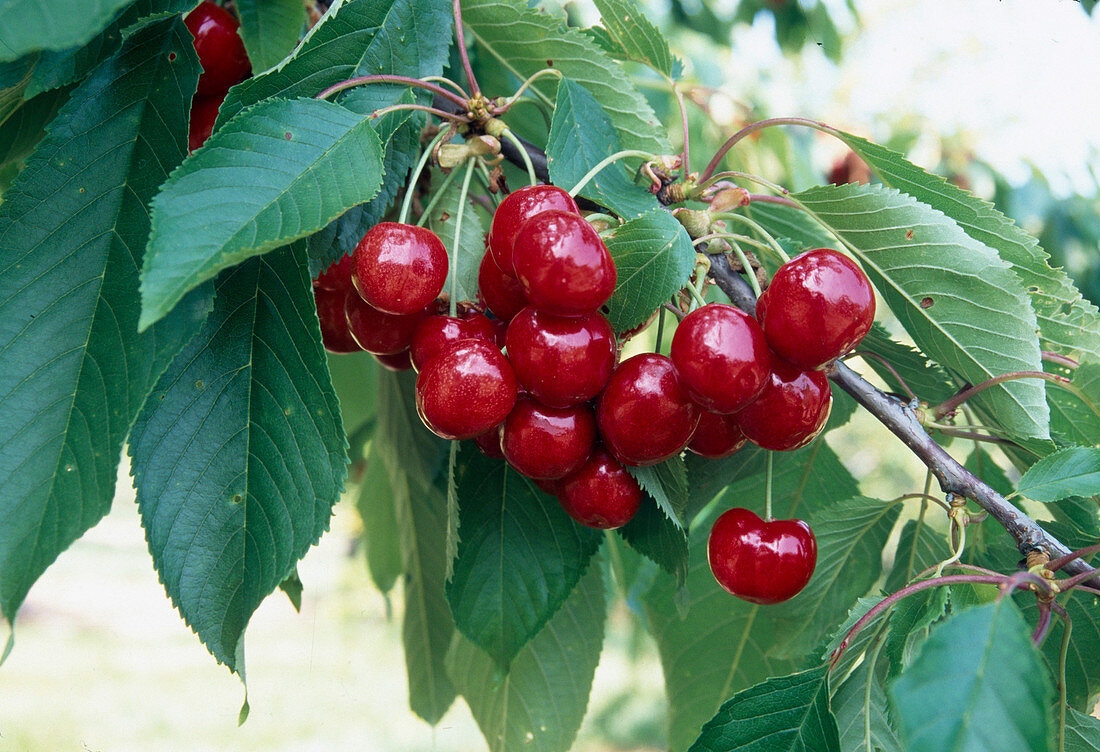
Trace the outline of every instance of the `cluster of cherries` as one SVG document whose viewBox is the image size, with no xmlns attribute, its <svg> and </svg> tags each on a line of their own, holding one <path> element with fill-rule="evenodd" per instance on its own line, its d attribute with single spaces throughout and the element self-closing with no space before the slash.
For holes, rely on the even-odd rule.
<svg viewBox="0 0 1100 752">
<path fill-rule="evenodd" d="M 194 45 L 203 71 L 198 81 L 197 91 L 192 101 L 189 128 L 188 146 L 190 151 L 198 149 L 211 134 L 221 105 L 229 89 L 251 75 L 251 65 L 239 32 L 239 21 L 228 11 L 209 0 L 205 0 L 183 19 L 194 38 Z"/>
<path fill-rule="evenodd" d="M 868 330 L 874 314 L 874 295 L 863 271 L 845 256 L 828 249 L 811 250 L 782 265 L 758 302 L 757 319 L 728 304 L 709 304 L 692 311 L 677 325 L 669 356 L 644 352 L 619 363 L 616 333 L 600 310 L 614 292 L 617 269 L 601 238 L 564 190 L 541 184 L 511 192 L 496 209 L 479 271 L 480 307 L 464 303 L 447 316 L 440 298 L 448 273 L 447 251 L 437 236 L 423 228 L 388 221 L 372 227 L 354 251 L 313 282 L 324 344 L 331 352 L 370 351 L 386 368 L 417 370 L 416 407 L 426 427 L 445 439 L 473 439 L 485 454 L 501 458 L 559 500 L 567 513 L 584 525 L 605 529 L 621 527 L 635 515 L 642 498 L 641 488 L 625 466 L 657 465 L 686 449 L 708 458 L 727 457 L 749 441 L 768 450 L 792 450 L 806 445 L 820 433 L 830 412 L 831 394 L 823 368 L 855 346 Z M 753 602 L 774 603 L 795 595 L 808 581 L 816 562 L 816 543 L 806 522 L 762 520 L 747 509 L 730 509 L 713 527 L 708 549 L 713 573 L 726 590 Z"/>
</svg>

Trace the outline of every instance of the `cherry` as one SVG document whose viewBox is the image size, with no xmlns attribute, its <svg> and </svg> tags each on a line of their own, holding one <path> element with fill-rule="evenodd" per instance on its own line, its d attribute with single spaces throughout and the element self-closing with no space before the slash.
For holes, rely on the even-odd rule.
<svg viewBox="0 0 1100 752">
<path fill-rule="evenodd" d="M 503 274 L 490 254 L 486 253 L 480 263 L 478 281 L 480 298 L 487 308 L 498 318 L 506 322 L 510 321 L 518 312 L 528 305 L 527 297 L 519 280 Z"/>
<path fill-rule="evenodd" d="M 616 281 L 615 265 L 603 242 L 592 226 L 579 215 L 559 210 L 547 210 L 526 221 L 516 235 L 514 260 L 517 276 L 531 305 L 540 310 L 560 315 L 578 315 L 595 311 L 607 302 L 614 290 Z"/>
<path fill-rule="evenodd" d="M 504 423 L 500 447 L 506 460 L 521 474 L 534 479 L 550 479 L 561 478 L 578 469 L 589 457 L 596 439 L 596 421 L 591 408 L 587 404 L 563 408 L 547 407 L 528 397 L 519 398 Z"/>
<path fill-rule="evenodd" d="M 410 351 L 408 349 L 392 354 L 387 354 L 381 355 L 372 353 L 372 357 L 381 365 L 388 370 L 396 372 L 410 370 L 413 366 L 410 356 Z"/>
<path fill-rule="evenodd" d="M 557 493 L 560 504 L 572 518 L 586 526 L 601 529 L 614 529 L 627 524 L 636 514 L 642 499 L 642 491 L 637 482 L 613 456 L 604 447 L 597 447 L 585 464 L 557 484 Z"/>
<path fill-rule="evenodd" d="M 465 339 L 480 339 L 497 345 L 495 328 L 490 320 L 481 313 L 473 312 L 461 317 L 435 315 L 425 318 L 417 327 L 413 335 L 410 347 L 413 368 L 418 371 L 432 358 L 453 342 Z"/>
<path fill-rule="evenodd" d="M 737 414 L 737 420 L 748 439 L 761 448 L 779 451 L 798 449 L 808 444 L 821 432 L 829 415 L 832 399 L 828 380 L 821 371 L 804 371 L 773 356 L 770 380 L 759 397 Z"/>
<path fill-rule="evenodd" d="M 221 105 L 225 98 L 225 93 L 206 97 L 197 95 L 193 97 L 192 101 L 189 124 L 188 145 L 189 151 L 194 151 L 201 147 L 211 134 Z"/>
<path fill-rule="evenodd" d="M 575 317 L 557 316 L 528 307 L 519 313 L 509 325 L 506 336 L 508 356 L 520 382 L 537 399 L 547 405 L 563 407 L 592 399 L 602 390 L 613 370 L 616 356 L 616 347 L 613 329 L 604 316 L 597 312 Z"/>
<path fill-rule="evenodd" d="M 521 227 L 527 220 L 545 211 L 553 209 L 579 214 L 577 205 L 567 192 L 555 186 L 549 185 L 536 185 L 518 189 L 505 197 L 494 213 L 488 238 L 489 252 L 499 268 L 504 274 L 512 277 L 516 276 L 513 258 L 513 246 L 515 238 Z"/>
<path fill-rule="evenodd" d="M 363 300 L 355 290 L 351 289 L 346 293 L 344 306 L 347 324 L 353 336 L 363 349 L 373 354 L 384 355 L 394 354 L 409 348 L 414 333 L 417 327 L 428 314 L 428 309 L 423 309 L 408 315 L 394 315 L 380 311 Z"/>
<path fill-rule="evenodd" d="M 313 281 L 314 288 L 341 292 L 346 293 L 352 286 L 351 277 L 353 262 L 352 256 L 348 255 L 341 258 L 332 264 Z"/>
<path fill-rule="evenodd" d="M 198 94 L 204 96 L 224 95 L 229 88 L 249 76 L 251 72 L 251 66 L 242 40 L 238 33 L 239 23 L 231 13 L 209 0 L 205 0 L 184 18 L 185 24 L 194 37 L 194 46 L 203 70 L 198 82 Z"/>
<path fill-rule="evenodd" d="M 419 373 L 416 383 L 416 408 L 425 425 L 436 434 L 446 439 L 469 439 L 484 433 L 503 421 L 512 409 L 517 397 L 517 384 L 511 367 L 501 351 L 492 344 L 481 340 L 469 339 L 453 343 L 426 364 Z"/>
<path fill-rule="evenodd" d="M 869 331 L 875 312 L 875 298 L 869 279 L 854 261 L 832 249 L 820 248 L 802 253 L 780 267 L 757 303 L 756 313 L 770 348 L 784 360 L 806 370 L 818 369 L 853 349 Z"/>
<path fill-rule="evenodd" d="M 321 288 L 315 286 L 314 293 L 323 346 L 331 353 L 348 353 L 362 350 L 351 334 L 345 314 L 345 293 Z"/>
<path fill-rule="evenodd" d="M 730 593 L 747 601 L 759 604 L 774 604 L 790 599 L 801 591 L 810 580 L 816 566 L 817 554 L 816 540 L 808 524 L 801 520 L 781 520 L 765 521 L 748 509 L 734 508 L 723 513 L 714 523 L 708 541 L 708 556 L 712 572 L 720 585 Z"/>
<path fill-rule="evenodd" d="M 613 372 L 597 404 L 597 420 L 602 440 L 611 454 L 623 464 L 640 466 L 655 464 L 676 455 L 687 445 L 699 421 L 699 409 L 680 385 L 671 361 L 661 354 L 643 353 L 623 361 Z"/>
<path fill-rule="evenodd" d="M 502 459 L 504 455 L 501 449 L 501 435 L 502 425 L 497 425 L 486 432 L 474 437 L 473 441 L 479 450 L 485 455 L 491 458 Z"/>
<path fill-rule="evenodd" d="M 440 295 L 449 272 L 447 251 L 439 237 L 426 228 L 394 222 L 382 222 L 371 228 L 355 248 L 353 259 L 352 282 L 364 300 L 380 311 L 397 315 L 411 314 L 423 308 Z"/>
<path fill-rule="evenodd" d="M 563 479 L 531 479 L 535 486 L 544 492 L 554 497 L 558 497 Z"/>
<path fill-rule="evenodd" d="M 746 443 L 747 439 L 740 427 L 736 416 L 703 411 L 697 428 L 686 449 L 708 459 L 718 459 L 732 455 Z"/>
<path fill-rule="evenodd" d="M 770 357 L 764 335 L 760 327 L 752 317 L 731 305 L 709 304 L 689 313 L 677 326 L 671 345 L 670 356 L 681 384 L 696 402 L 709 411 L 720 413 L 732 413 L 738 411 L 758 396 L 767 382 L 770 368 Z"/>
</svg>

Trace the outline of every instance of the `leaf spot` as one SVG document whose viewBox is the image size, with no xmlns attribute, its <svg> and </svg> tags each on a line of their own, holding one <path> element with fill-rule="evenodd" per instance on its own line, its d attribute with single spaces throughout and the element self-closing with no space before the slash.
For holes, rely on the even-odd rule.
<svg viewBox="0 0 1100 752">
<path fill-rule="evenodd" d="M 549 59 L 548 60 L 547 58 L 546 63 L 548 67 L 553 67 L 553 60 Z"/>
<path fill-rule="evenodd" d="M 196 380 L 195 384 L 195 388 L 200 390 L 204 388 L 204 381 L 202 380 Z"/>
<path fill-rule="evenodd" d="M 176 60 L 177 56 L 178 55 L 174 52 L 170 52 L 168 55 L 168 60 L 171 62 Z"/>
<path fill-rule="evenodd" d="M 285 135 L 285 139 L 289 141 L 292 140 L 292 133 L 286 131 Z"/>
<path fill-rule="evenodd" d="M 932 297 L 924 297 L 919 304 L 922 309 L 929 309 L 934 305 L 934 301 Z"/>
<path fill-rule="evenodd" d="M 242 502 L 243 498 L 242 494 L 238 493 L 233 495 L 232 500 L 233 503 L 238 503 L 238 504 Z"/>
<path fill-rule="evenodd" d="M 906 232 L 905 237 L 908 240 L 912 240 L 914 236 L 914 231 L 911 229 Z"/>
</svg>

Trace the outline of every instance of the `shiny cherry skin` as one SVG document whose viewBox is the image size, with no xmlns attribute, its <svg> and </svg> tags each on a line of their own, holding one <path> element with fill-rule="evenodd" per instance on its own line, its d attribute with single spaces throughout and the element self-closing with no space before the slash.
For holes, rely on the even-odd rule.
<svg viewBox="0 0 1100 752">
<path fill-rule="evenodd" d="M 224 100 L 226 94 L 222 94 L 205 97 L 197 95 L 193 96 L 189 122 L 188 147 L 189 151 L 194 151 L 201 147 L 212 133 L 220 106 Z"/>
<path fill-rule="evenodd" d="M 422 309 L 410 315 L 392 315 L 378 310 L 363 300 L 355 290 L 351 288 L 345 296 L 345 313 L 348 327 L 361 348 L 375 355 L 391 355 L 409 348 L 415 330 L 428 314 L 428 309 Z"/>
<path fill-rule="evenodd" d="M 562 506 L 571 517 L 583 525 L 599 529 L 614 529 L 627 524 L 636 514 L 642 499 L 642 491 L 637 482 L 613 456 L 604 447 L 597 447 L 584 465 L 557 484 L 557 496 Z"/>
<path fill-rule="evenodd" d="M 557 316 L 528 307 L 519 313 L 509 325 L 506 336 L 507 351 L 520 383 L 537 399 L 547 405 L 563 407 L 580 403 L 596 397 L 605 386 L 613 370 L 617 356 L 614 331 L 605 317 L 597 312 L 575 317 Z"/>
<path fill-rule="evenodd" d="M 230 87 L 247 78 L 251 72 L 251 66 L 242 40 L 238 32 L 240 23 L 230 12 L 208 0 L 203 1 L 183 21 L 194 37 L 194 46 L 203 70 L 198 82 L 198 94 L 204 96 L 224 95 Z"/>
<path fill-rule="evenodd" d="M 361 351 L 362 349 L 351 334 L 345 314 L 345 293 L 321 288 L 315 287 L 314 294 L 323 345 L 330 352 L 340 354 Z"/>
<path fill-rule="evenodd" d="M 410 347 L 413 368 L 419 371 L 429 360 L 447 347 L 450 343 L 465 339 L 480 339 L 498 346 L 496 342 L 496 331 L 491 321 L 481 313 L 471 312 L 463 316 L 457 317 L 437 315 L 427 317 L 417 327 L 413 335 Z"/>
<path fill-rule="evenodd" d="M 699 423 L 686 449 L 696 454 L 709 459 L 719 459 L 732 455 L 747 443 L 747 439 L 742 431 L 735 415 L 721 414 L 706 411 L 702 411 Z"/>
<path fill-rule="evenodd" d="M 611 454 L 623 464 L 637 466 L 657 464 L 678 454 L 689 442 L 700 420 L 700 410 L 680 384 L 670 360 L 661 354 L 643 353 L 625 360 L 614 370 L 597 403 L 597 421 L 602 441 Z"/>
<path fill-rule="evenodd" d="M 596 423 L 592 409 L 586 404 L 563 408 L 547 407 L 528 397 L 519 398 L 503 424 L 501 448 L 505 458 L 518 472 L 532 479 L 554 479 L 563 477 L 578 469 L 590 455 L 596 440 Z"/>
<path fill-rule="evenodd" d="M 595 311 L 607 302 L 614 290 L 616 281 L 615 264 L 602 240 L 590 224 L 579 215 L 559 210 L 548 210 L 537 215 L 523 224 L 516 236 L 514 257 L 517 276 L 531 305 L 539 310 L 559 315 L 580 315 Z"/>
<path fill-rule="evenodd" d="M 810 443 L 822 430 L 830 413 L 832 397 L 827 377 L 821 371 L 805 371 L 773 357 L 772 370 L 768 384 L 758 398 L 737 414 L 737 420 L 748 439 L 761 448 L 778 451 L 798 449 Z"/>
<path fill-rule="evenodd" d="M 755 319 L 731 305 L 709 304 L 689 313 L 677 326 L 671 345 L 670 356 L 681 384 L 696 402 L 707 410 L 719 413 L 732 413 L 738 411 L 758 396 L 767 382 L 770 369 L 770 356 L 763 332 Z"/>
<path fill-rule="evenodd" d="M 529 304 L 522 286 L 518 280 L 503 273 L 490 254 L 486 253 L 480 263 L 478 281 L 480 299 L 493 315 L 507 323 L 521 310 Z"/>
<path fill-rule="evenodd" d="M 313 281 L 313 288 L 345 293 L 352 287 L 351 278 L 353 258 L 349 255 L 343 257 L 331 265 Z"/>
<path fill-rule="evenodd" d="M 708 541 L 708 556 L 712 572 L 720 585 L 730 593 L 749 602 L 766 605 L 782 602 L 798 594 L 811 579 L 817 560 L 816 540 L 808 524 L 800 519 L 764 521 L 749 509 L 733 508 L 723 513 L 714 523 Z"/>
<path fill-rule="evenodd" d="M 501 435 L 502 425 L 496 425 L 488 431 L 477 436 L 473 440 L 478 449 L 485 455 L 490 458 L 501 459 L 504 457 L 501 447 Z"/>
<path fill-rule="evenodd" d="M 484 433 L 503 421 L 511 411 L 517 398 L 517 382 L 508 361 L 495 345 L 481 340 L 469 339 L 453 343 L 426 364 L 419 373 L 416 383 L 416 405 L 418 413 L 426 426 L 440 437 L 450 439 L 470 439 Z"/>
<path fill-rule="evenodd" d="M 489 253 L 503 274 L 514 278 L 516 274 L 513 257 L 513 249 L 515 238 L 521 226 L 529 219 L 543 212 L 551 209 L 564 211 L 579 215 L 578 207 L 572 197 L 563 189 L 550 185 L 536 185 L 517 189 L 504 198 L 494 213 L 488 239 Z"/>
<path fill-rule="evenodd" d="M 372 354 L 372 356 L 381 366 L 390 371 L 399 372 L 409 370 L 413 368 L 409 350 L 407 349 L 397 353 L 381 355 L 377 354 Z"/>
<path fill-rule="evenodd" d="M 448 270 L 448 253 L 441 240 L 427 228 L 395 222 L 383 222 L 372 227 L 358 244 L 353 255 L 352 283 L 364 300 L 382 312 L 397 315 L 408 315 L 420 310 L 438 297 L 446 281 Z"/>
<path fill-rule="evenodd" d="M 756 314 L 771 349 L 786 361 L 805 370 L 816 370 L 854 349 L 870 329 L 875 313 L 875 298 L 871 284 L 862 269 L 848 257 L 832 249 L 822 248 L 802 253 L 780 267 L 757 303 Z"/>
</svg>

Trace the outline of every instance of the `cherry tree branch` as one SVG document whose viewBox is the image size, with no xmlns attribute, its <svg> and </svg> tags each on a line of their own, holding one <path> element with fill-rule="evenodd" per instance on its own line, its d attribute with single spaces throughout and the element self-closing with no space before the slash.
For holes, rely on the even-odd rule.
<svg viewBox="0 0 1100 752">
<path fill-rule="evenodd" d="M 907 405 L 881 391 L 843 363 L 837 361 L 828 371 L 829 378 L 851 396 L 905 444 L 929 469 L 939 482 L 942 491 L 970 499 L 996 519 L 1015 540 L 1020 551 L 1025 554 L 1036 549 L 1044 550 L 1051 558 L 1062 558 L 1070 554 L 1070 550 L 1047 532 L 1025 513 L 964 467 L 930 436 Z M 749 313 L 755 313 L 756 299 L 747 282 L 733 270 L 725 256 L 714 256 L 712 260 L 710 274 L 735 305 Z M 1087 563 L 1078 558 L 1067 562 L 1063 569 L 1070 574 L 1081 574 L 1093 570 Z"/>
</svg>

